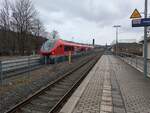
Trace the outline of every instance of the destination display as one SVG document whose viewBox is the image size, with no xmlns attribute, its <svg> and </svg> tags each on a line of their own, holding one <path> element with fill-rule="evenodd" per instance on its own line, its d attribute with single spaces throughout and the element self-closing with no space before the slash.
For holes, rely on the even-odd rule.
<svg viewBox="0 0 150 113">
<path fill-rule="evenodd" d="M 143 18 L 141 19 L 133 19 L 132 22 L 132 27 L 139 27 L 150 26 L 150 18 Z"/>
</svg>

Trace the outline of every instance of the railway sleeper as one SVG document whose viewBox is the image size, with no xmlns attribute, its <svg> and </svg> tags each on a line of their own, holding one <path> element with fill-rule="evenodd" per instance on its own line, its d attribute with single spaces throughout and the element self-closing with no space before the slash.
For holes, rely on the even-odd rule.
<svg viewBox="0 0 150 113">
<path fill-rule="evenodd" d="M 49 91 L 46 91 L 47 94 L 54 95 L 59 95 L 63 94 L 68 90 L 66 89 L 61 89 L 63 90 L 57 89 L 53 89 Z"/>
<path fill-rule="evenodd" d="M 70 85 L 66 85 L 59 84 L 55 85 L 55 88 L 66 89 L 67 89 L 71 86 Z"/>
<path fill-rule="evenodd" d="M 59 92 L 67 90 L 67 88 L 63 88 L 55 86 L 53 87 L 55 88 L 51 88 L 51 91 L 55 91 Z"/>
<path fill-rule="evenodd" d="M 23 107 L 22 109 L 21 107 L 21 112 L 19 113 L 27 113 L 25 112 L 32 113 L 48 113 L 49 109 L 49 107 L 37 106 L 38 105 L 29 104 L 28 105 Z"/>
<path fill-rule="evenodd" d="M 41 111 L 35 111 L 31 110 L 33 111 L 29 110 L 22 110 L 22 112 L 15 112 L 18 113 L 44 113 Z"/>
<path fill-rule="evenodd" d="M 47 95 L 47 97 L 52 98 L 54 98 L 55 102 L 56 101 L 63 97 L 64 94 L 58 95 L 49 95 L 51 94 Z"/>
<path fill-rule="evenodd" d="M 77 80 L 79 77 L 79 75 L 76 75 L 72 77 L 71 75 L 68 79 L 69 82 L 73 82 Z"/>
<path fill-rule="evenodd" d="M 37 101 L 32 101 L 31 104 L 37 106 L 45 107 L 49 108 L 49 109 L 53 107 L 57 102 L 55 101 L 51 102 L 53 101 L 49 101 L 45 102 L 43 101 L 35 102 Z"/>
<path fill-rule="evenodd" d="M 64 94 L 64 90 L 63 92 L 56 92 L 50 91 L 46 91 L 44 92 L 50 96 L 62 96 Z"/>
<path fill-rule="evenodd" d="M 53 98 L 46 95 L 42 95 L 38 97 L 44 101 L 46 100 L 49 101 L 58 101 L 60 99 L 58 98 Z"/>
<path fill-rule="evenodd" d="M 70 87 L 72 84 L 73 83 L 67 80 L 62 80 L 62 81 L 58 83 L 62 86 L 66 86 Z"/>
<path fill-rule="evenodd" d="M 66 78 L 64 79 L 58 83 L 69 84 L 73 82 L 69 80 L 72 78 Z M 73 77 L 73 76 L 72 75 L 72 77 Z"/>
<path fill-rule="evenodd" d="M 53 101 L 47 100 L 45 98 L 45 100 L 38 98 L 39 99 L 35 99 L 31 101 L 32 104 L 43 105 L 43 106 L 47 106 L 51 103 L 49 102 L 55 101 L 57 100 L 51 100 Z"/>
</svg>

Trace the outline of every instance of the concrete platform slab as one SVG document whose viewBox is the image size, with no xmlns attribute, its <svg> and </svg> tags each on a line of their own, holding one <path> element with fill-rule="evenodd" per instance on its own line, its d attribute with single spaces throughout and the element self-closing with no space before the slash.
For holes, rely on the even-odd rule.
<svg viewBox="0 0 150 113">
<path fill-rule="evenodd" d="M 144 78 L 143 74 L 134 68 L 124 62 L 118 58 L 112 55 L 103 55 L 101 58 L 94 67 L 84 80 L 71 97 L 61 110 L 60 113 L 150 113 L 150 79 L 144 79 Z"/>
<path fill-rule="evenodd" d="M 124 102 L 127 113 L 150 113 L 150 80 L 149 78 L 145 79 L 143 73 L 142 73 L 126 63 L 118 58 L 117 58 L 114 56 L 108 56 L 115 76 L 116 76 L 118 84 L 120 88 L 120 89 Z M 117 101 L 116 98 L 115 101 Z"/>
</svg>

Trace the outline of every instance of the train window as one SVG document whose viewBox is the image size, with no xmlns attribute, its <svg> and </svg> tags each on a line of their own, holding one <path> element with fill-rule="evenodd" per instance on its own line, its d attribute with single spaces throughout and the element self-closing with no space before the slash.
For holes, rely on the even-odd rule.
<svg viewBox="0 0 150 113">
<path fill-rule="evenodd" d="M 55 41 L 47 40 L 42 46 L 41 50 L 44 51 L 50 51 L 54 46 L 56 42 L 57 41 L 53 40 Z"/>
<path fill-rule="evenodd" d="M 64 46 L 64 51 L 74 51 L 74 47 L 72 46 Z"/>
<path fill-rule="evenodd" d="M 64 51 L 69 51 L 69 46 L 64 46 Z"/>
</svg>

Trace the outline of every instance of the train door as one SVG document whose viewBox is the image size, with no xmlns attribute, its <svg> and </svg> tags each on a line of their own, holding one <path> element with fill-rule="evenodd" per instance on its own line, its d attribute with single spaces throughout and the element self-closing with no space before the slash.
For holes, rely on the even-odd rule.
<svg viewBox="0 0 150 113">
<path fill-rule="evenodd" d="M 64 53 L 63 49 L 64 51 L 63 46 L 64 45 L 59 45 L 57 48 L 57 55 L 63 55 Z"/>
</svg>

